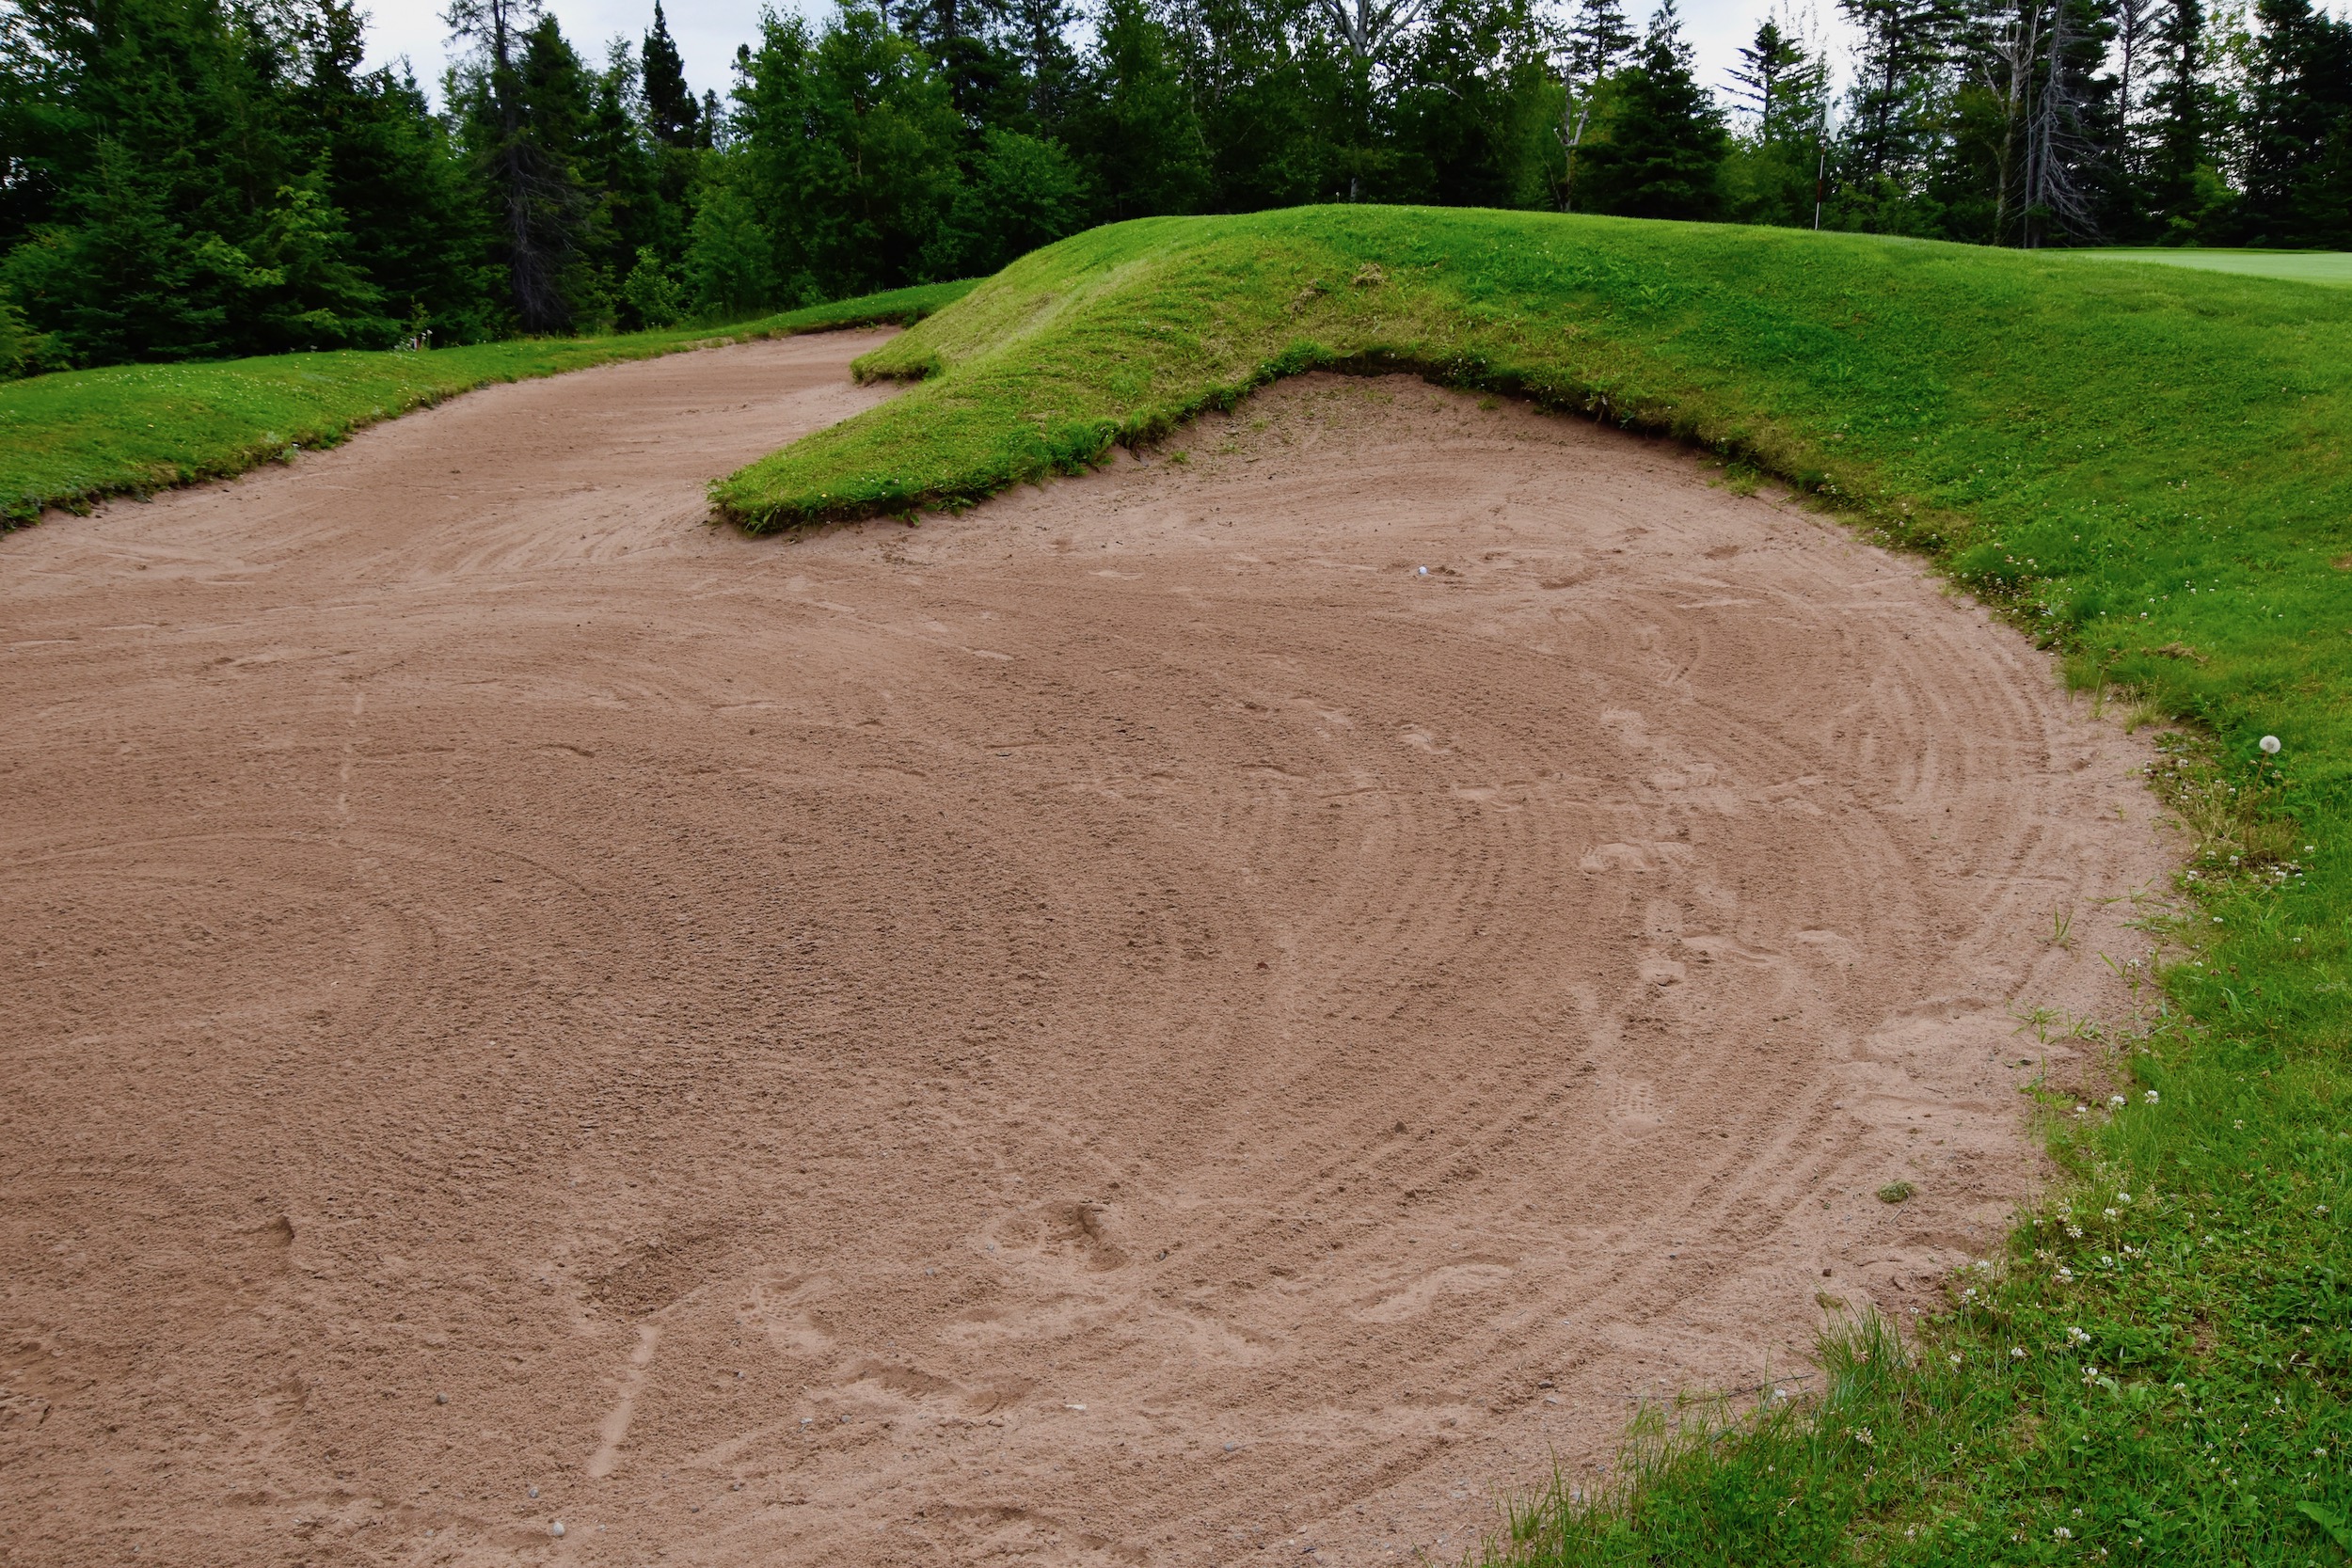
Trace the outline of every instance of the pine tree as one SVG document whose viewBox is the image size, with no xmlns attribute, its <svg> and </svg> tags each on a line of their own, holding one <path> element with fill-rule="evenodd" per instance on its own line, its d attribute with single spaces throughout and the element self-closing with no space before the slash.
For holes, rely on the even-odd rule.
<svg viewBox="0 0 2352 1568">
<path fill-rule="evenodd" d="M 497 248 L 507 274 L 509 304 L 525 332 L 566 331 L 574 320 L 574 302 L 566 291 L 572 234 L 582 202 L 568 170 L 555 161 L 529 124 L 524 65 L 529 45 L 525 29 L 539 19 L 539 0 L 453 0 L 445 21 L 454 37 L 473 40 L 476 56 L 451 71 L 449 97 L 455 107 L 496 224 Z"/>
<path fill-rule="evenodd" d="M 2151 206 L 2159 221 L 2170 226 L 2188 221 L 2197 204 L 2198 169 L 2209 161 L 2210 120 L 2204 54 L 2205 16 L 2201 0 L 2167 0 L 2155 27 L 2148 100 L 2152 124 L 2146 179 Z"/>
<path fill-rule="evenodd" d="M 2258 0 L 2258 28 L 2246 103 L 2245 244 L 2352 248 L 2352 21 L 2336 21 L 2314 9 L 2308 0 Z"/>
<path fill-rule="evenodd" d="M 1767 18 L 1759 26 L 1752 42 L 1736 51 L 1739 64 L 1730 71 L 1734 100 L 1756 116 L 1756 138 L 1766 143 L 1786 132 L 1791 98 L 1804 99 L 1799 78 L 1808 60 L 1801 44 L 1784 34 L 1776 18 Z"/>
<path fill-rule="evenodd" d="M 1019 70 L 1024 85 L 1022 106 L 1025 109 L 1027 130 L 1050 135 L 1057 130 L 1070 112 L 1080 71 L 1078 56 L 1067 39 L 1080 13 L 1071 0 L 1012 0 L 1009 8 L 1009 37 L 1020 52 Z"/>
<path fill-rule="evenodd" d="M 459 342 L 485 337 L 494 327 L 494 293 L 485 275 L 489 236 L 480 214 L 472 208 L 444 128 L 413 79 L 386 69 L 362 73 L 362 19 L 349 0 L 318 0 L 314 10 L 294 12 L 302 61 L 300 78 L 281 110 L 291 141 L 323 182 L 319 188 L 343 219 L 350 261 L 384 296 L 384 309 L 432 331 L 440 342 Z"/>
<path fill-rule="evenodd" d="M 1580 0 L 1576 13 L 1565 31 L 1563 60 L 1564 71 L 1570 85 L 1586 88 L 1620 69 L 1633 55 L 1636 39 L 1617 0 Z"/>
<path fill-rule="evenodd" d="M 835 297 L 921 279 L 924 259 L 955 196 L 965 131 L 944 81 L 921 50 L 888 27 L 873 7 L 851 3 L 814 34 L 799 18 L 765 17 L 760 48 L 739 54 L 736 106 L 716 187 L 731 191 L 771 245 L 768 267 L 778 298 Z M 699 214 L 687 264 L 691 272 L 708 256 L 739 254 L 749 243 L 736 218 L 707 226 Z"/>
<path fill-rule="evenodd" d="M 1535 22 L 1525 0 L 1433 0 L 1422 25 L 1397 60 L 1390 137 L 1395 157 L 1383 196 L 1393 199 L 1501 207 L 1550 206 L 1554 194 L 1560 150 L 1550 135 L 1558 97 Z"/>
<path fill-rule="evenodd" d="M 1089 70 L 1089 102 L 1073 122 L 1073 137 L 1095 180 L 1099 214 L 1105 219 L 1200 211 L 1210 191 L 1208 151 L 1166 27 L 1142 0 L 1107 0 Z"/>
<path fill-rule="evenodd" d="M 644 37 L 642 48 L 642 88 L 647 130 L 657 140 L 672 148 L 690 149 L 703 144 L 702 118 L 696 98 L 685 79 L 682 60 L 668 31 L 660 0 L 656 0 L 652 28 Z"/>
<path fill-rule="evenodd" d="M 1761 23 L 1752 42 L 1740 50 L 1732 71 L 1732 100 L 1747 112 L 1749 128 L 1738 137 L 1726 166 L 1727 213 L 1742 221 L 1804 226 L 1812 222 L 1820 194 L 1828 93 L 1828 63 L 1824 55 L 1810 49 L 1793 26 L 1773 16 Z"/>
<path fill-rule="evenodd" d="M 1300 0 L 1174 0 L 1163 13 L 1178 72 L 1186 88 L 1210 170 L 1203 207 L 1218 211 L 1247 211 L 1313 201 L 1330 194 L 1336 179 L 1333 142 L 1326 131 L 1337 119 L 1317 86 L 1331 86 L 1330 64 L 1304 22 Z"/>
<path fill-rule="evenodd" d="M 1608 141 L 1594 149 L 1592 189 L 1597 210 L 1629 216 L 1709 220 L 1721 214 L 1724 197 L 1723 180 L 1728 139 L 1719 110 L 1692 75 L 1692 51 L 1681 34 L 1675 0 L 1661 0 L 1631 66 L 1623 72 L 1623 100 L 1611 123 Z"/>
<path fill-rule="evenodd" d="M 1954 15 L 1946 0 L 1839 0 L 1839 8 L 1857 37 L 1840 155 L 1848 177 L 1868 187 L 1884 181 L 1899 183 L 1919 174 L 1931 150 L 1936 111 Z"/>
</svg>

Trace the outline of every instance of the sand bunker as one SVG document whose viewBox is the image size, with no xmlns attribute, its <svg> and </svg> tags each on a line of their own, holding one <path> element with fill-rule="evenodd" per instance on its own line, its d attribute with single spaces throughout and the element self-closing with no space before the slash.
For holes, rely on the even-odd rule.
<svg viewBox="0 0 2352 1568">
<path fill-rule="evenodd" d="M 2046 659 L 1895 559 L 1790 506 L 1729 495 L 1673 450 L 1401 381 L 1301 380 L 1184 434 L 1184 450 L 936 520 L 756 543 L 702 526 L 702 480 L 872 400 L 843 374 L 871 335 L 756 344 L 483 391 L 247 481 L 50 523 L 0 542 L 0 912 L 11 956 L 0 977 L 0 1532 L 15 1563 L 162 1562 L 1195 1563 L 1452 1556 L 1493 1521 L 1494 1489 L 1604 1457 L 1636 1400 L 1680 1388 L 1798 1387 L 1825 1302 L 1908 1310 L 2003 1227 L 2036 1175 L 2018 1089 L 2047 1052 L 2013 1014 L 2129 1011 L 2102 958 L 2143 951 L 2120 898 L 2164 877 L 2133 747 L 2056 689 Z"/>
</svg>

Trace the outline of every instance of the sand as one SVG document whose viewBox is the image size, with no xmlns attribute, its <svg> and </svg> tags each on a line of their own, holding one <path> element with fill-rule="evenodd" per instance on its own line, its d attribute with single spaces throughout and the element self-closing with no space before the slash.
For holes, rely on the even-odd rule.
<svg viewBox="0 0 2352 1568">
<path fill-rule="evenodd" d="M 1836 1303 L 1909 1319 L 2042 1180 L 2021 1085 L 2093 1069 L 2072 1020 L 2128 1021 L 2129 918 L 2169 864 L 2133 742 L 2059 690 L 2047 657 L 1917 570 L 1783 499 L 1734 496 L 1676 449 L 1400 380 L 1290 382 L 1151 455 L 949 517 L 755 542 L 704 524 L 705 479 L 881 397 L 845 376 L 872 334 L 734 347 L 481 391 L 243 481 L 50 521 L 0 541 L 0 1562 L 16 1563 L 1214 1563 L 1456 1556 L 1512 1488 L 1603 1464 L 1635 1403 L 1681 1391 L 1808 1387 L 1807 1349 Z"/>
</svg>

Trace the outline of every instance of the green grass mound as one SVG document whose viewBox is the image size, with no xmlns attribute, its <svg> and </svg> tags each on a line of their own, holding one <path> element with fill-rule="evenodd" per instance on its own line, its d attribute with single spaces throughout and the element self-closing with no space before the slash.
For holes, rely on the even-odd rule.
<svg viewBox="0 0 2352 1568">
<path fill-rule="evenodd" d="M 82 508 L 109 494 L 138 493 L 238 473 L 295 448 L 332 445 L 358 428 L 488 383 L 510 381 L 735 341 L 919 318 L 961 296 L 970 283 L 912 288 L 801 309 L 726 328 L 687 328 L 597 338 L 522 340 L 418 353 L 335 352 L 170 365 L 119 366 L 0 384 L 0 526 L 30 522 L 46 507 Z"/>
<path fill-rule="evenodd" d="M 2064 1180 L 1997 1256 L 1955 1280 L 1950 1312 L 1899 1338 L 1866 1322 L 1828 1344 L 1826 1392 L 1742 1410 L 1700 1405 L 1638 1428 L 1621 1481 L 1599 1495 L 1531 1498 L 1498 1552 L 1516 1560 L 1567 1563 L 2343 1562 L 2352 1556 L 2352 1254 L 2342 1228 L 2352 1188 L 2352 291 L 2274 278 L 1863 237 L 1497 213 L 1350 208 L 1122 224 L 1035 253 L 860 362 L 862 374 L 924 378 L 902 397 L 800 442 L 715 485 L 716 504 L 754 530 L 970 501 L 1154 437 L 1275 376 L 1312 367 L 1402 368 L 1697 441 L 1809 489 L 1880 540 L 1919 548 L 2065 657 L 2070 679 L 2141 719 L 2184 718 L 2152 783 L 2195 839 L 2176 913 L 2150 915 L 2171 958 L 2140 984 L 2145 1031 L 2110 1040 L 2108 1092 L 2046 1105 Z M 2040 1012 L 2020 1019 L 2020 1049 L 2089 1025 Z"/>
</svg>

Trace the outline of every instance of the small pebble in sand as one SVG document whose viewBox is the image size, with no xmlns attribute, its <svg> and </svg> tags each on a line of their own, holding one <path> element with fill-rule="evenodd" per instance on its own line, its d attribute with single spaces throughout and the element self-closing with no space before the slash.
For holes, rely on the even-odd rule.
<svg viewBox="0 0 2352 1568">
<path fill-rule="evenodd" d="M 449 1402 L 445 1392 L 437 1392 L 435 1396 L 435 1402 L 437 1405 L 446 1405 Z"/>
<path fill-rule="evenodd" d="M 534 1485 L 527 1488 L 527 1497 L 532 1499 L 536 1499 L 539 1496 L 539 1489 Z"/>
<path fill-rule="evenodd" d="M 1230 1453 L 1238 1450 L 1239 1444 L 1229 1442 L 1223 1445 L 1223 1451 Z"/>
<path fill-rule="evenodd" d="M 565 1528 L 562 1521 L 558 1520 L 552 1522 L 549 1527 L 549 1533 L 551 1537 L 560 1538 L 565 1534 Z"/>
</svg>

